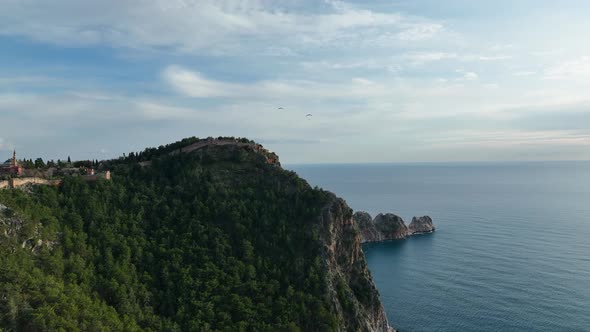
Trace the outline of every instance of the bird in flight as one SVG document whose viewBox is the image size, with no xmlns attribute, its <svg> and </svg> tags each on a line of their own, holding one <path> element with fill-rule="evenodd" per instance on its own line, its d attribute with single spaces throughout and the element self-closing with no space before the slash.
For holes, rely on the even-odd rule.
<svg viewBox="0 0 590 332">
<path fill-rule="evenodd" d="M 307 119 L 310 120 L 312 116 L 313 115 L 308 113 L 306 116 Z"/>
<path fill-rule="evenodd" d="M 283 110 L 285 108 L 281 107 L 276 108 L 279 110 Z"/>
</svg>

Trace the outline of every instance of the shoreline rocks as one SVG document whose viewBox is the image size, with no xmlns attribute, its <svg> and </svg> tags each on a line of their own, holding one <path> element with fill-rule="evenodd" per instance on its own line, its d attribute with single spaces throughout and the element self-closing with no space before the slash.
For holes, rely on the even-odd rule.
<svg viewBox="0 0 590 332">
<path fill-rule="evenodd" d="M 411 222 L 408 227 L 400 216 L 390 213 L 378 214 L 373 220 L 369 213 L 362 211 L 354 212 L 353 219 L 361 235 L 361 243 L 376 242 L 404 239 L 415 234 L 422 234 L 436 231 L 430 216 L 413 217 Z"/>
</svg>

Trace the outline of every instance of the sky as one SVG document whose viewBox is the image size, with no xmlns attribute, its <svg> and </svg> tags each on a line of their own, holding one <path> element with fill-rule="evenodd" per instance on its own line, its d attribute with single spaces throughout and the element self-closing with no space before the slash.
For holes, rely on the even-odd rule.
<svg viewBox="0 0 590 332">
<path fill-rule="evenodd" d="M 19 158 L 72 159 L 105 159 L 190 137 L 231 136 L 252 138 L 279 155 L 283 163 L 326 163 L 563 160 L 590 160 L 590 1 L 497 0 L 493 1 L 451 0 L 352 0 L 348 1 L 316 0 L 112 0 L 94 1 L 62 0 L 0 0 L 0 161 L 9 158 L 16 147 Z"/>
</svg>

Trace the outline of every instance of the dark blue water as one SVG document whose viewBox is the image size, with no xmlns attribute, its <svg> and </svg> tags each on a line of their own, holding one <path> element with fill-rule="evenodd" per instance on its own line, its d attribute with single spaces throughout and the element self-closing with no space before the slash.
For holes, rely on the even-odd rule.
<svg viewBox="0 0 590 332">
<path fill-rule="evenodd" d="M 311 183 L 332 191 L 344 198 L 353 209 L 367 211 L 374 215 L 379 212 L 394 212 L 408 221 L 415 215 L 431 215 L 438 230 L 432 234 L 416 236 L 406 240 L 366 245 L 364 249 L 370 269 L 391 324 L 402 331 L 590 331 L 590 163 L 586 162 L 554 163 L 434 164 L 404 165 L 344 165 L 296 166 L 291 168 Z"/>
</svg>

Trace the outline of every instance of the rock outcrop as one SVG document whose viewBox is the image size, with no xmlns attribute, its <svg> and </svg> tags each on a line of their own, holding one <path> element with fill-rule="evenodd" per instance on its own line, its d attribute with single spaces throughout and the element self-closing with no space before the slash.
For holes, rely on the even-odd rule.
<svg viewBox="0 0 590 332">
<path fill-rule="evenodd" d="M 357 225 L 361 236 L 361 242 L 368 242 L 379 241 L 383 240 L 382 235 L 376 228 L 372 218 L 367 212 L 362 211 L 354 212 L 353 218 Z"/>
<path fill-rule="evenodd" d="M 361 247 L 362 236 L 355 223 L 355 219 L 366 222 L 362 215 L 358 215 L 354 218 L 352 211 L 343 200 L 333 195 L 323 210 L 320 225 L 320 238 L 324 245 L 324 261 L 327 266 L 327 279 L 329 294 L 333 312 L 337 313 L 340 324 L 339 331 L 362 331 L 391 332 L 395 330 L 389 326 L 385 312 L 379 298 L 379 294 L 373 282 L 365 260 L 364 254 Z"/>
<path fill-rule="evenodd" d="M 385 214 L 379 214 L 374 218 L 373 222 L 377 230 L 382 234 L 384 239 L 401 239 L 405 238 L 408 234 L 408 229 L 404 222 L 402 218 L 396 215 L 391 213 Z"/>
<path fill-rule="evenodd" d="M 1 203 L 0 204 L 0 244 L 10 246 L 13 253 L 19 245 L 22 249 L 27 249 L 34 253 L 38 253 L 44 245 L 51 250 L 57 242 L 45 239 L 42 239 L 42 224 L 39 222 L 34 222 L 20 217 L 11 209 Z"/>
<path fill-rule="evenodd" d="M 378 214 L 373 220 L 367 212 L 360 211 L 353 214 L 353 218 L 358 229 L 361 235 L 361 243 L 372 242 L 378 242 L 382 241 L 403 239 L 414 234 L 429 233 L 435 230 L 432 220 L 429 216 L 413 217 L 412 221 L 409 226 L 406 226 L 402 218 L 394 214 L 389 213 L 385 214 Z"/>
<path fill-rule="evenodd" d="M 413 234 L 429 233 L 434 231 L 435 229 L 434 224 L 433 226 L 432 219 L 428 216 L 423 216 L 421 217 L 413 217 L 411 222 L 408 228 L 410 233 Z"/>
</svg>

